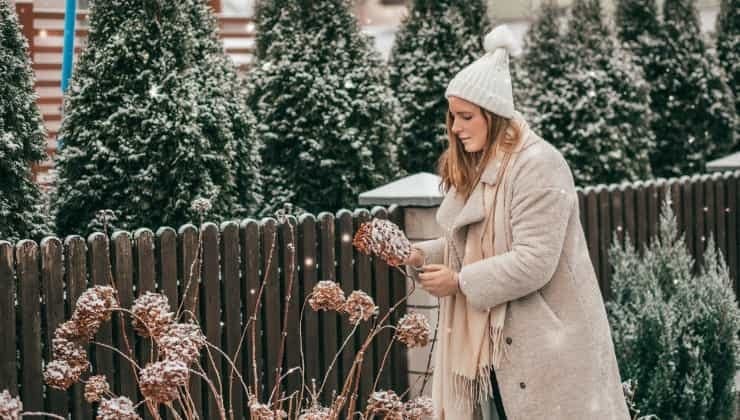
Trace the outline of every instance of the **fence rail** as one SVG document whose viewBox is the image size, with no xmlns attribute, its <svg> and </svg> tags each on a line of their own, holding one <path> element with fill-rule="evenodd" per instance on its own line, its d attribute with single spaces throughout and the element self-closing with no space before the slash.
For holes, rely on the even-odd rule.
<svg viewBox="0 0 740 420">
<path fill-rule="evenodd" d="M 94 233 L 86 239 L 72 235 L 63 240 L 49 236 L 39 243 L 26 239 L 14 244 L 0 240 L 0 329 L 5 337 L 0 346 L 0 388 L 21 396 L 26 410 L 44 410 L 78 419 L 93 418 L 89 405 L 84 402 L 80 384 L 65 392 L 46 388 L 42 382 L 42 360 L 51 361 L 50 344 L 54 328 L 70 316 L 75 300 L 90 285 L 108 284 L 108 272 L 111 268 L 122 306 L 129 308 L 135 297 L 146 291 L 158 291 L 167 295 L 173 308 L 177 308 L 187 283 L 187 274 L 197 254 L 199 234 L 202 238 L 202 276 L 186 296 L 185 307 L 198 315 L 207 340 L 231 354 L 236 354 L 244 324 L 253 311 L 263 275 L 267 280 L 258 317 L 259 333 L 254 353 L 248 339 L 241 348 L 236 365 L 248 383 L 253 383 L 252 356 L 257 360 L 264 402 L 275 382 L 274 370 L 281 365 L 286 369 L 301 365 L 300 348 L 305 355 L 306 381 L 316 378 L 318 387 L 344 339 L 352 332 L 348 322 L 332 312 L 300 311 L 307 296 L 319 279 L 338 280 L 346 293 L 359 288 L 372 295 L 382 314 L 407 293 L 403 276 L 380 260 L 357 253 L 350 242 L 359 224 L 373 217 L 389 218 L 402 226 L 402 209 L 377 207 L 370 211 L 363 209 L 288 218 L 285 224 L 270 218 L 220 224 L 185 225 L 177 231 L 167 226 L 156 231 L 140 229 L 132 233 L 117 230 L 111 237 L 109 248 L 104 233 Z M 121 356 L 94 344 L 89 353 L 95 372 L 105 374 L 116 393 L 139 401 L 133 369 Z M 395 342 L 379 378 L 378 388 L 404 391 L 408 385 L 405 348 Z M 360 385 L 361 402 L 370 391 L 392 337 L 389 330 L 384 331 L 365 354 Z M 368 327 L 363 324 L 326 378 L 323 399 L 340 388 Z M 202 408 L 205 418 L 217 418 L 216 406 L 203 381 L 194 379 L 190 382 L 196 406 Z M 100 329 L 94 340 L 126 349 L 117 314 Z M 287 343 L 284 361 L 277 360 L 287 291 L 286 278 L 291 269 L 295 275 L 287 319 Z M 215 368 L 205 358 L 202 362 L 210 378 L 229 378 L 229 366 L 215 355 Z M 148 342 L 135 335 L 127 322 L 125 333 L 140 357 L 149 353 Z M 236 418 L 243 418 L 246 403 L 236 380 L 232 405 Z M 300 373 L 288 375 L 283 388 L 288 394 L 300 387 Z M 403 303 L 391 317 L 392 324 L 406 311 Z"/>
</svg>

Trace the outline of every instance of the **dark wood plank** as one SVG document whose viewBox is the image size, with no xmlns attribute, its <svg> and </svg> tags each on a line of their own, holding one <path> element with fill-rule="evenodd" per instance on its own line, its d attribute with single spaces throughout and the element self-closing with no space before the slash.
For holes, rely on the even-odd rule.
<svg viewBox="0 0 740 420">
<path fill-rule="evenodd" d="M 353 261 L 354 253 L 352 242 L 354 231 L 352 211 L 342 209 L 336 213 L 336 229 L 339 245 L 337 249 L 339 266 L 337 270 L 338 276 L 338 281 L 347 297 L 355 288 L 355 278 Z M 356 355 L 356 350 L 358 339 L 356 332 L 352 338 L 348 338 L 353 332 L 353 326 L 349 324 L 345 316 L 340 318 L 341 335 L 341 341 L 350 340 L 341 355 L 340 388 L 349 377 L 349 372 Z"/>
<path fill-rule="evenodd" d="M 600 251 L 599 236 L 600 232 L 599 217 L 598 194 L 594 187 L 586 187 L 584 191 L 585 195 L 586 195 L 588 236 L 587 239 L 590 258 L 595 272 L 599 277 L 599 284 L 601 287 L 601 276 L 600 269 L 601 265 L 600 258 Z"/>
<path fill-rule="evenodd" d="M 400 395 L 409 387 L 408 376 L 407 347 L 396 342 L 393 346 L 392 353 L 392 362 L 391 367 L 393 379 L 393 389 Z M 394 305 L 405 297 L 407 293 L 405 274 L 399 270 L 389 266 L 391 277 L 391 303 Z M 393 204 L 389 209 L 389 219 L 395 223 L 403 230 L 405 230 L 404 215 L 404 208 Z M 391 321 L 395 326 L 403 315 L 407 312 L 405 300 L 398 305 L 391 317 Z"/>
<path fill-rule="evenodd" d="M 740 177 L 740 172 L 732 173 L 728 171 L 724 173 L 723 180 L 727 194 L 727 198 L 725 211 L 727 215 L 727 222 L 726 226 L 727 238 L 727 260 L 730 273 L 735 285 L 734 288 L 737 297 L 740 290 L 738 286 L 738 242 L 740 239 L 738 232 L 737 214 L 738 210 L 738 188 L 740 188 L 738 181 Z"/>
<path fill-rule="evenodd" d="M 133 237 L 133 248 L 132 252 L 134 261 L 134 280 L 137 297 L 147 292 L 156 292 L 156 278 L 155 241 L 154 233 L 149 228 L 140 228 L 135 231 Z M 152 344 L 151 340 L 143 337 L 135 336 L 135 343 L 137 359 L 140 365 L 145 365 L 153 361 Z M 154 418 L 147 408 L 142 410 L 144 420 L 151 420 Z M 176 256 L 174 253 L 174 242 L 172 249 L 174 258 L 172 265 L 175 271 L 174 276 L 176 279 Z M 175 417 L 166 412 L 165 417 L 168 419 Z M 172 308 L 172 302 L 169 303 L 173 311 L 177 309 L 176 307 Z M 139 400 L 143 399 L 139 394 Z M 172 233 L 174 238 L 174 230 Z"/>
<path fill-rule="evenodd" d="M 389 290 L 390 286 L 388 272 L 388 266 L 381 258 L 373 257 L 372 270 L 374 287 L 375 291 L 373 296 L 376 300 L 376 304 L 379 308 L 379 317 L 382 317 L 389 312 L 391 295 Z M 384 356 L 391 342 L 392 334 L 390 329 L 385 329 L 379 333 L 373 342 L 375 357 L 374 363 L 375 369 L 372 376 L 373 382 L 379 377 L 378 385 L 379 389 L 389 389 L 391 382 L 387 361 L 383 362 Z M 388 219 L 388 211 L 383 207 L 374 207 L 371 212 L 372 218 L 384 219 Z"/>
<path fill-rule="evenodd" d="M 711 181 L 714 187 L 715 194 L 714 209 L 714 223 L 715 227 L 714 231 L 714 235 L 718 250 L 721 250 L 724 259 L 727 261 L 728 250 L 727 243 L 727 221 L 728 215 L 726 211 L 726 190 L 724 181 L 721 173 L 717 172 L 711 176 Z"/>
<path fill-rule="evenodd" d="M 16 253 L 20 316 L 19 325 L 21 366 L 20 379 L 20 393 L 25 411 L 40 411 L 44 410 L 41 369 L 42 365 L 41 342 L 40 295 L 39 249 L 37 244 L 30 240 L 21 240 L 16 245 Z"/>
<path fill-rule="evenodd" d="M 680 182 L 678 178 L 673 178 L 667 181 L 666 188 L 670 193 L 670 197 L 672 208 L 676 218 L 677 224 L 681 233 L 683 232 L 684 220 L 683 208 L 681 200 L 681 187 Z"/>
<path fill-rule="evenodd" d="M 358 289 L 363 291 L 373 298 L 375 295 L 375 291 L 373 286 L 371 260 L 370 256 L 365 255 L 358 251 L 355 251 L 355 271 L 358 282 Z M 369 395 L 373 384 L 375 368 L 375 353 L 374 346 L 369 345 L 364 354 L 360 378 L 359 397 L 359 401 L 365 401 Z M 353 214 L 354 218 L 354 231 L 356 232 L 363 223 L 371 220 L 371 215 L 367 209 L 356 209 Z M 375 318 L 368 321 L 360 321 L 358 332 L 362 342 L 368 335 L 371 323 L 375 323 Z"/>
<path fill-rule="evenodd" d="M 341 345 L 339 338 L 339 326 L 340 318 L 336 311 L 325 311 L 320 314 L 321 326 L 322 356 L 323 354 L 322 371 L 326 378 L 326 384 L 324 388 L 323 400 L 328 401 L 331 397 L 333 391 L 340 392 L 339 385 L 339 367 L 336 362 L 329 372 L 328 370 Z M 336 244 L 335 221 L 333 214 L 328 212 L 323 212 L 318 215 L 319 231 L 319 270 L 321 280 L 327 280 L 336 281 L 336 261 L 335 248 Z"/>
<path fill-rule="evenodd" d="M 46 361 L 52 361 L 52 343 L 54 332 L 58 325 L 65 321 L 65 305 L 64 286 L 63 245 L 60 239 L 53 237 L 46 237 L 41 242 L 41 256 L 42 290 L 45 325 L 43 325 L 45 347 L 44 356 Z M 68 392 L 47 387 L 46 410 L 51 413 L 66 417 L 69 413 L 68 400 Z"/>
<path fill-rule="evenodd" d="M 587 210 L 586 197 L 583 188 L 577 186 L 576 191 L 578 202 L 578 209 L 581 226 L 584 231 L 584 236 L 586 237 L 588 236 L 587 229 Z"/>
<path fill-rule="evenodd" d="M 155 237 L 155 257 L 157 273 L 156 290 L 168 297 L 168 300 L 173 311 L 177 310 L 179 303 L 178 278 L 178 234 L 173 228 L 167 227 L 162 227 L 157 230 Z"/>
<path fill-rule="evenodd" d="M 101 285 L 106 286 L 111 286 L 111 273 L 108 238 L 101 232 L 92 233 L 88 238 L 88 243 L 90 266 L 90 274 L 91 286 Z M 93 346 L 92 351 L 94 367 L 94 372 L 105 375 L 112 387 L 115 388 L 115 369 L 113 359 L 113 351 L 99 346 Z M 112 328 L 111 321 L 103 323 L 100 327 L 95 339 L 100 342 L 109 346 L 113 345 Z"/>
<path fill-rule="evenodd" d="M 631 183 L 623 184 L 622 191 L 624 214 L 624 221 L 625 237 L 629 237 L 629 241 L 634 245 L 636 240 L 637 234 L 636 212 L 635 203 L 635 191 L 633 186 Z"/>
<path fill-rule="evenodd" d="M 265 388 L 263 392 L 267 400 L 275 384 L 275 372 L 279 365 L 277 358 L 277 350 L 280 342 L 281 322 L 280 286 L 279 281 L 280 250 L 278 249 L 277 228 L 277 221 L 272 218 L 264 218 L 262 222 L 262 252 L 265 281 L 263 296 L 264 312 L 263 337 L 265 349 L 271 349 L 265 352 L 265 361 L 264 378 L 261 382 Z"/>
<path fill-rule="evenodd" d="M 694 183 L 690 177 L 686 176 L 680 178 L 681 194 L 682 217 L 684 232 L 684 237 L 685 243 L 691 256 L 695 255 L 696 219 L 694 215 L 694 196 L 693 187 Z"/>
<path fill-rule="evenodd" d="M 600 185 L 595 188 L 598 195 L 599 207 L 599 229 L 600 265 L 600 283 L 602 295 L 606 301 L 611 294 L 610 286 L 611 272 L 611 265 L 608 257 L 608 253 L 613 227 L 611 219 L 610 209 L 611 205 L 610 192 L 605 186 Z"/>
<path fill-rule="evenodd" d="M 610 246 L 615 235 L 619 241 L 619 245 L 623 247 L 625 235 L 624 198 L 622 194 L 624 186 L 622 185 L 613 184 L 609 186 L 608 191 L 611 203 L 611 214 L 612 232 L 610 236 Z"/>
<path fill-rule="evenodd" d="M 15 299 L 17 287 L 16 283 L 14 249 L 13 245 L 7 241 L 0 241 L 0 329 L 3 333 L 4 339 L 0 341 L 0 389 L 7 390 L 14 396 L 18 396 L 17 348 L 16 321 L 16 304 Z"/>
<path fill-rule="evenodd" d="M 117 288 L 121 307 L 130 308 L 133 303 L 133 288 L 134 284 L 133 275 L 133 259 L 132 240 L 130 234 L 124 231 L 117 231 L 112 236 L 114 277 Z M 135 368 L 119 354 L 114 354 L 114 364 L 116 371 L 116 377 L 121 395 L 129 396 L 134 402 L 138 402 L 137 393 L 138 389 Z M 129 321 L 119 313 L 114 313 L 112 320 L 115 346 L 130 357 L 134 358 L 134 337 L 133 330 Z"/>
<path fill-rule="evenodd" d="M 199 305 L 202 326 L 208 342 L 220 348 L 222 344 L 221 323 L 221 292 L 219 260 L 220 247 L 219 242 L 219 228 L 213 223 L 207 222 L 202 225 L 202 250 L 203 258 L 200 289 L 197 305 Z M 214 350 L 206 349 L 206 358 L 204 365 L 208 377 L 215 384 L 219 384 L 219 374 L 221 370 L 222 357 Z M 220 415 L 213 392 L 204 386 L 204 402 L 208 401 L 204 413 L 208 413 L 208 418 L 216 418 Z"/>
<path fill-rule="evenodd" d="M 695 264 L 694 270 L 696 271 L 703 263 L 703 255 L 705 248 L 707 238 L 706 235 L 705 225 L 706 211 L 704 210 L 705 206 L 704 183 L 701 175 L 692 177 L 694 196 L 694 213 L 695 219 L 694 223 L 695 231 L 695 248 L 694 252 Z"/>
<path fill-rule="evenodd" d="M 300 216 L 298 222 L 298 260 L 313 262 L 308 266 L 304 266 L 300 273 L 301 279 L 303 300 L 309 297 L 318 281 L 318 272 L 315 263 L 317 259 L 317 232 L 316 219 L 314 215 L 306 213 Z M 316 381 L 317 390 L 323 379 L 322 375 L 319 318 L 319 314 L 306 305 L 303 315 L 302 336 L 304 357 L 306 385 L 311 389 L 312 381 Z"/>
<path fill-rule="evenodd" d="M 705 249 L 711 239 L 717 245 L 715 213 L 716 208 L 714 183 L 710 175 L 704 175 L 702 178 L 702 183 L 704 191 L 704 208 L 703 206 L 705 221 Z"/>
<path fill-rule="evenodd" d="M 87 249 L 85 240 L 81 237 L 76 235 L 65 238 L 65 273 L 68 297 L 67 318 L 71 316 L 77 300 L 87 287 Z M 92 408 L 84 399 L 84 386 L 81 384 L 75 384 L 72 388 L 72 393 L 70 401 L 70 406 L 72 418 L 77 419 L 89 420 L 93 418 Z"/>
<path fill-rule="evenodd" d="M 281 255 L 281 277 L 283 306 L 281 310 L 286 319 L 282 320 L 285 327 L 285 344 L 281 375 L 285 375 L 291 369 L 301 366 L 300 353 L 300 312 L 302 303 L 299 270 L 315 270 L 317 260 L 307 258 L 302 260 L 298 258 L 297 245 L 297 228 L 298 222 L 294 216 L 288 215 L 283 223 L 279 224 L 279 236 Z M 294 371 L 286 376 L 280 385 L 280 392 L 290 394 L 301 389 L 301 378 L 300 371 Z"/>
<path fill-rule="evenodd" d="M 180 312 L 180 321 L 184 321 L 191 320 L 194 313 L 197 318 L 198 313 L 195 309 L 195 304 L 197 300 L 197 294 L 199 290 L 200 274 L 200 269 L 198 259 L 199 237 L 199 231 L 193 224 L 187 224 L 182 226 L 178 230 L 178 276 L 179 282 L 177 295 L 179 303 L 177 307 L 182 308 L 184 312 Z M 203 401 L 202 393 L 205 385 L 203 380 L 193 375 L 190 380 L 189 388 L 195 409 L 198 413 L 204 413 L 203 409 L 205 405 Z M 201 364 L 206 359 L 201 358 Z"/>
<path fill-rule="evenodd" d="M 636 199 L 636 221 L 637 237 L 635 242 L 639 251 L 642 252 L 649 244 L 649 230 L 648 226 L 649 222 L 648 217 L 648 198 L 647 200 L 648 192 L 647 187 L 644 182 L 639 181 L 634 184 Z"/>
<path fill-rule="evenodd" d="M 245 321 L 249 324 L 247 333 L 243 340 L 241 356 L 244 361 L 244 377 L 253 394 L 260 391 L 254 389 L 255 374 L 263 371 L 262 341 L 258 334 L 262 329 L 260 325 L 262 321 L 261 309 L 257 301 L 257 295 L 261 282 L 261 258 L 260 229 L 259 222 L 253 219 L 246 219 L 240 223 L 240 238 L 241 242 L 243 283 L 242 291 L 243 295 L 242 299 L 245 303 Z M 254 341 L 252 332 L 254 332 Z"/>
<path fill-rule="evenodd" d="M 242 311 L 241 290 L 241 282 L 239 277 L 240 261 L 239 228 L 238 224 L 234 222 L 225 222 L 220 225 L 221 237 L 221 273 L 224 293 L 223 297 L 224 305 L 223 309 L 224 325 L 224 345 L 223 349 L 233 361 L 237 372 L 232 374 L 232 368 L 228 363 L 223 363 L 223 371 L 222 380 L 225 385 L 225 400 L 227 404 L 226 409 L 232 411 L 235 418 L 240 419 L 244 416 L 244 390 L 236 374 L 241 374 L 243 358 L 238 357 L 238 347 L 242 331 L 241 315 Z"/>
<path fill-rule="evenodd" d="M 645 184 L 647 211 L 647 226 L 648 244 L 653 244 L 658 234 L 658 227 L 660 211 L 660 204 L 659 195 L 656 189 L 656 180 L 648 180 Z"/>
</svg>

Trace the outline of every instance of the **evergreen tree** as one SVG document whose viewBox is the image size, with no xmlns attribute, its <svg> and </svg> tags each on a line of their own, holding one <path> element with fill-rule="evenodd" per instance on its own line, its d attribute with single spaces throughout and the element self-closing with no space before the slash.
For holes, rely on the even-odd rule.
<svg viewBox="0 0 740 420">
<path fill-rule="evenodd" d="M 560 34 L 557 8 L 552 4 L 544 6 L 526 41 L 529 48 L 523 62 L 526 90 L 526 108 L 532 116 L 533 127 L 557 147 L 568 161 L 578 184 L 614 183 L 645 178 L 651 175 L 648 154 L 653 144 L 649 123 L 648 91 L 639 71 L 624 51 L 619 48 L 603 20 L 600 0 L 576 0 L 573 6 L 567 32 Z"/>
<path fill-rule="evenodd" d="M 627 239 L 627 246 L 621 249 L 616 237 L 610 250 L 610 259 L 614 268 L 612 282 L 613 300 L 606 303 L 621 375 L 625 379 L 637 380 L 635 400 L 642 410 L 662 418 L 695 418 L 734 419 L 733 407 L 735 395 L 732 388 L 740 348 L 736 334 L 740 325 L 740 315 L 727 267 L 711 239 L 703 256 L 703 265 L 697 275 L 691 274 L 694 262 L 678 229 L 669 201 L 663 203 L 660 221 L 659 238 L 653 238 L 641 257 Z"/>
<path fill-rule="evenodd" d="M 409 12 L 397 34 L 390 61 L 390 78 L 391 86 L 400 103 L 402 128 L 399 155 L 401 167 L 410 173 L 421 172 L 436 172 L 436 162 L 448 143 L 445 122 L 448 105 L 444 93 L 448 83 L 457 72 L 478 58 L 483 50 L 482 39 L 489 27 L 485 2 L 481 0 L 416 0 L 411 3 Z"/>
<path fill-rule="evenodd" d="M 331 211 L 355 206 L 360 192 L 373 188 L 398 176 L 397 161 L 397 105 L 387 84 L 387 74 L 368 37 L 362 34 L 346 0 L 294 1 L 277 8 L 268 0 L 260 6 L 262 10 L 257 16 L 270 16 L 270 28 L 258 20 L 258 45 L 268 38 L 263 57 L 259 57 L 247 78 L 247 104 L 255 113 L 259 134 L 265 143 L 262 152 L 265 180 L 265 214 L 270 214 L 287 202 L 309 212 Z M 276 16 L 265 11 L 276 11 Z"/>
<path fill-rule="evenodd" d="M 705 171 L 706 161 L 725 155 L 736 146 L 735 134 L 736 116 L 730 89 L 723 81 L 715 58 L 707 50 L 702 38 L 694 0 L 666 0 L 663 6 L 663 18 L 661 23 L 657 16 L 655 4 L 650 1 L 645 3 L 632 0 L 619 0 L 617 18 L 618 32 L 622 40 L 634 54 L 644 73 L 650 89 L 651 107 L 655 115 L 651 127 L 656 139 L 656 145 L 650 157 L 654 175 L 668 177 Z"/>
<path fill-rule="evenodd" d="M 0 240 L 16 241 L 24 238 L 38 239 L 48 232 L 48 223 L 45 214 L 41 192 L 32 179 L 31 170 L 31 163 L 45 158 L 45 133 L 34 90 L 34 77 L 31 69 L 27 42 L 22 33 L 14 8 L 7 0 L 0 0 L 0 181 Z"/>
<path fill-rule="evenodd" d="M 736 0 L 722 0 L 718 17 L 716 30 L 717 34 L 717 50 L 719 62 L 725 71 L 727 82 L 734 95 L 735 103 L 736 117 L 740 119 L 740 1 Z M 736 122 L 736 145 L 735 150 L 740 150 L 740 123 Z"/>
<path fill-rule="evenodd" d="M 117 228 L 134 229 L 140 227 L 177 226 L 196 219 L 189 203 L 199 196 L 212 201 L 211 217 L 217 219 L 242 216 L 259 206 L 260 183 L 253 120 L 242 103 L 234 66 L 225 56 L 216 32 L 216 23 L 203 0 L 139 3 L 128 0 L 98 0 L 91 3 L 89 39 L 76 67 L 65 103 L 65 116 L 60 133 L 66 143 L 60 154 L 58 188 L 55 200 L 57 229 L 61 233 L 86 233 L 95 211 L 106 208 L 114 210 L 118 221 Z"/>
</svg>

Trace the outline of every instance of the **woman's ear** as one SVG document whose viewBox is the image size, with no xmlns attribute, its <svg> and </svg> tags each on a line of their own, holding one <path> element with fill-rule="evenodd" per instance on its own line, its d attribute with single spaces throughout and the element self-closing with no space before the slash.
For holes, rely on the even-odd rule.
<svg viewBox="0 0 740 420">
<path fill-rule="evenodd" d="M 521 136 L 517 135 L 517 130 L 514 129 L 512 125 L 513 121 L 510 121 L 506 128 L 502 134 L 500 140 L 499 138 L 501 150 L 505 153 L 512 153 L 516 147 L 519 141 Z"/>
</svg>

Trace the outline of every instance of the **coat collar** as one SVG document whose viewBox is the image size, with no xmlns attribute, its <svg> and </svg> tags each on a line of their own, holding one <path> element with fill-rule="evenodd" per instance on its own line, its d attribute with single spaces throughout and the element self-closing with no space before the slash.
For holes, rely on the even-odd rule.
<svg viewBox="0 0 740 420">
<path fill-rule="evenodd" d="M 502 162 L 502 156 L 497 155 L 489 161 L 481 176 L 481 181 L 476 185 L 469 198 L 465 201 L 462 196 L 458 195 L 454 187 L 446 194 L 437 212 L 436 218 L 438 223 L 447 231 L 452 233 L 462 227 L 483 220 L 485 216 L 485 210 L 483 201 L 484 187 L 482 183 L 496 185 L 496 174 Z M 528 127 L 527 123 L 517 111 L 514 119 L 523 124 L 522 140 L 515 147 L 512 159 L 516 158 L 517 153 L 537 142 L 537 137 Z"/>
</svg>

